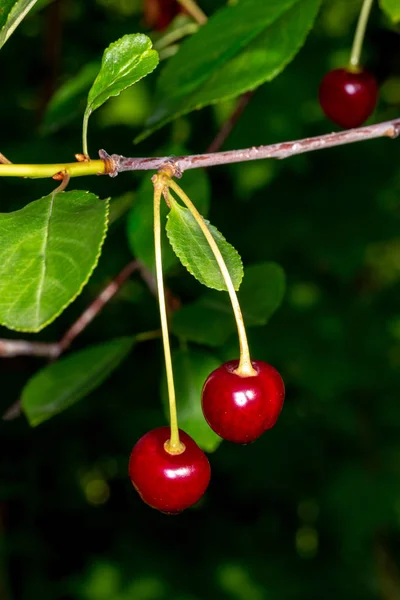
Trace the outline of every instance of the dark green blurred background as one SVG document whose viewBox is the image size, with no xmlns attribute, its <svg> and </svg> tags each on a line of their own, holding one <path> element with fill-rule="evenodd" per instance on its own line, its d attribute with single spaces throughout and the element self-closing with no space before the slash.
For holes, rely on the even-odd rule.
<svg viewBox="0 0 400 600">
<path fill-rule="evenodd" d="M 248 448 L 225 443 L 211 456 L 212 483 L 200 506 L 170 518 L 144 505 L 127 479 L 127 462 L 132 445 L 147 430 L 165 423 L 158 386 L 163 367 L 160 342 L 141 343 L 112 377 L 88 398 L 34 430 L 23 417 L 0 424 L 0 600 L 312 600 L 316 599 L 393 600 L 400 599 L 400 345 L 400 142 L 384 139 L 281 160 L 209 169 L 212 191 L 210 219 L 240 252 L 246 264 L 268 259 L 280 263 L 288 274 L 285 302 L 266 327 L 250 330 L 253 357 L 269 361 L 281 371 L 287 386 L 287 401 L 277 426 Z M 140 0 L 58 0 L 27 18 L 1 51 L 0 150 L 14 162 L 68 161 L 80 150 L 81 106 L 66 127 L 44 135 L 42 115 L 52 92 L 87 63 L 100 59 L 104 47 L 126 33 L 146 32 Z M 225 147 L 236 148 L 326 133 L 334 128 L 322 115 L 317 100 L 318 83 L 326 70 L 346 63 L 360 4 L 360 0 L 326 0 L 307 44 L 279 78 L 259 89 Z M 156 73 L 104 107 L 91 118 L 88 143 L 94 155 L 97 147 L 127 155 L 153 155 L 178 142 L 190 152 L 204 152 L 234 103 L 204 109 L 167 126 L 136 148 L 132 141 L 151 111 Z M 75 349 L 116 336 L 158 328 L 158 304 L 139 279 L 132 280 L 74 344 Z M 363 56 L 382 84 L 380 102 L 372 122 L 400 116 L 400 36 L 375 5 Z M 33 339 L 56 340 L 97 293 L 132 257 L 126 240 L 126 213 L 112 224 L 100 263 L 83 294 L 55 323 Z M 24 383 L 44 362 L 34 358 L 1 359 L 1 413 L 17 400 Z M 1 211 L 13 210 L 51 191 L 51 181 L 0 180 Z M 142 176 L 126 173 L 113 180 L 106 178 L 80 179 L 77 187 L 116 198 L 135 191 Z M 184 300 L 194 298 L 200 289 L 180 268 L 171 275 L 168 284 Z M 223 359 L 238 354 L 235 337 L 215 353 Z M 220 0 L 203 0 L 200 4 L 208 14 L 225 3 Z M 22 337 L 2 328 L 0 337 Z"/>
</svg>

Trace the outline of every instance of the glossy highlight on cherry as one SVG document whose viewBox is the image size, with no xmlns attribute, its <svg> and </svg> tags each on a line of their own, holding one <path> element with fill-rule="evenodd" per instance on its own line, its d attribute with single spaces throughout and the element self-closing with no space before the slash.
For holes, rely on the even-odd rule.
<svg viewBox="0 0 400 600">
<path fill-rule="evenodd" d="M 260 361 L 252 361 L 252 365 L 256 372 L 255 376 L 241 376 L 235 373 L 240 361 L 236 360 L 225 363 L 210 374 L 204 385 L 202 395 L 202 407 L 205 418 L 212 429 L 224 439 L 235 443 L 246 444 L 255 440 L 267 430 L 275 425 L 283 406 L 285 391 L 283 380 L 277 370 L 267 363 Z"/>
<path fill-rule="evenodd" d="M 170 454 L 165 448 L 165 443 L 170 439 L 170 427 L 160 427 L 145 434 L 135 445 L 131 453 L 129 464 L 129 475 L 133 485 L 145 503 L 162 512 L 170 514 L 176 514 L 193 505 L 202 497 L 208 486 L 211 474 L 209 462 L 205 454 L 197 445 L 191 437 L 181 430 L 179 430 L 180 439 L 186 448 L 179 454 Z"/>
<path fill-rule="evenodd" d="M 376 80 L 372 74 L 365 70 L 354 71 L 343 69 L 336 69 L 327 73 L 322 80 L 319 89 L 319 102 L 325 114 L 330 120 L 343 128 L 352 128 L 360 126 L 370 117 L 375 107 L 378 97 L 378 88 Z"/>
</svg>

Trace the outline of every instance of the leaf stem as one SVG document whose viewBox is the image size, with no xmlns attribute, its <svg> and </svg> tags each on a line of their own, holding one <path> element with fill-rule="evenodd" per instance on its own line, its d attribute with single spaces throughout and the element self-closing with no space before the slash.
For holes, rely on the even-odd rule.
<svg viewBox="0 0 400 600">
<path fill-rule="evenodd" d="M 204 25 L 208 20 L 206 15 L 194 0 L 178 0 L 179 4 L 188 12 L 199 25 Z"/>
<path fill-rule="evenodd" d="M 356 29 L 349 62 L 349 69 L 356 72 L 360 69 L 359 65 L 366 28 L 368 21 L 373 2 L 373 0 L 363 0 L 363 4 L 360 13 Z"/>
<path fill-rule="evenodd" d="M 83 120 L 82 131 L 82 145 L 83 153 L 85 156 L 89 156 L 88 151 L 87 133 L 88 131 L 88 122 L 90 114 L 86 112 L 85 112 Z"/>
<path fill-rule="evenodd" d="M 162 265 L 161 231 L 160 214 L 161 196 L 165 187 L 163 175 L 154 175 L 152 179 L 154 186 L 154 234 L 155 256 L 156 276 L 163 344 L 168 392 L 170 417 L 170 438 L 165 444 L 165 450 L 171 454 L 181 454 L 185 449 L 184 444 L 180 441 L 179 436 L 175 389 L 174 384 L 172 362 L 170 344 L 169 340 L 168 325 L 163 278 Z"/>
<path fill-rule="evenodd" d="M 252 365 L 243 317 L 237 295 L 235 290 L 227 267 L 218 246 L 208 228 L 203 218 L 197 210 L 189 198 L 176 182 L 171 179 L 167 179 L 166 183 L 178 196 L 190 211 L 203 233 L 215 257 L 226 285 L 231 302 L 237 326 L 239 340 L 240 354 L 239 366 L 236 370 L 236 374 L 243 376 L 252 376 L 257 374 Z"/>
</svg>

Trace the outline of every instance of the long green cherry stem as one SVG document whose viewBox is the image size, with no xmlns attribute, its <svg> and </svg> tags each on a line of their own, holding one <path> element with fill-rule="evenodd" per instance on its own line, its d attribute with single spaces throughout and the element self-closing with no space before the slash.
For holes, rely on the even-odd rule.
<svg viewBox="0 0 400 600">
<path fill-rule="evenodd" d="M 156 279 L 159 305 L 165 362 L 170 414 L 170 427 L 171 431 L 170 438 L 165 445 L 165 450 L 171 454 L 181 454 L 185 449 L 184 444 L 180 441 L 179 434 L 176 404 L 176 399 L 173 375 L 171 352 L 169 338 L 164 286 L 163 280 L 162 263 L 161 233 L 160 212 L 161 197 L 165 185 L 162 174 L 152 176 L 154 187 L 154 236 Z"/>
<path fill-rule="evenodd" d="M 186 194 L 174 180 L 170 179 L 166 183 L 177 195 L 187 207 L 202 231 L 214 255 L 219 267 L 229 295 L 236 322 L 238 333 L 240 352 L 240 356 L 239 365 L 235 372 L 241 376 L 253 376 L 257 374 L 252 365 L 243 317 L 237 295 L 235 290 L 227 267 L 219 249 L 203 218 Z"/>
<path fill-rule="evenodd" d="M 369 17 L 373 2 L 373 0 L 363 0 L 363 4 L 360 13 L 357 25 L 353 43 L 350 57 L 349 66 L 350 70 L 357 71 L 359 68 L 360 60 L 365 33 Z"/>
</svg>

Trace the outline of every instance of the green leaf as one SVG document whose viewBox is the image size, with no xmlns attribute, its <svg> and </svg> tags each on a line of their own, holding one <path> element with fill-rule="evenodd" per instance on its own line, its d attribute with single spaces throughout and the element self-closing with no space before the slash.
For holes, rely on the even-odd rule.
<svg viewBox="0 0 400 600">
<path fill-rule="evenodd" d="M 400 21 L 400 4 L 399 0 L 380 0 L 381 7 L 386 13 L 392 21 L 396 23 Z"/>
<path fill-rule="evenodd" d="M 55 319 L 77 296 L 87 282 L 98 261 L 107 228 L 109 203 L 86 191 L 71 191 L 51 194 L 29 204 L 21 210 L 0 215 L 0 324 L 12 329 L 20 331 L 37 332 Z"/>
<path fill-rule="evenodd" d="M 188 209 L 181 206 L 175 201 L 171 199 L 171 209 L 168 215 L 167 228 L 167 235 L 174 251 L 183 265 L 199 282 L 209 287 L 220 291 L 227 290 L 225 282 L 213 253 L 201 229 Z M 213 237 L 219 248 L 231 277 L 235 290 L 239 289 L 243 276 L 243 266 L 239 255 L 232 245 L 230 245 L 216 228 L 205 221 Z"/>
<path fill-rule="evenodd" d="M 38 0 L 2 0 L 0 7 L 0 48 L 2 47 L 11 35 Z"/>
<path fill-rule="evenodd" d="M 148 37 L 142 34 L 130 34 L 123 37 L 109 46 L 104 53 L 100 70 L 89 92 L 84 119 L 84 130 L 86 129 L 89 116 L 112 96 L 118 96 L 122 91 L 135 83 L 153 71 L 158 63 L 158 53 L 152 49 L 152 42 Z"/>
<path fill-rule="evenodd" d="M 187 304 L 174 314 L 172 322 L 172 332 L 178 336 L 190 341 L 214 347 L 222 346 L 236 330 L 236 326 L 229 298 L 211 290 L 191 304 Z M 278 264 L 270 262 L 251 265 L 245 268 L 244 276 L 239 295 L 240 304 L 246 326 L 264 326 L 283 301 L 285 290 L 285 275 L 283 270 Z"/>
<path fill-rule="evenodd" d="M 78 116 L 80 117 L 85 108 L 85 103 L 87 94 L 99 70 L 99 62 L 92 62 L 87 64 L 73 77 L 69 79 L 62 85 L 58 89 L 52 97 L 47 107 L 41 127 L 44 133 L 55 132 Z"/>
<path fill-rule="evenodd" d="M 21 401 L 23 410 L 26 415 L 31 426 L 36 426 L 67 408 L 86 396 L 103 382 L 120 363 L 130 351 L 135 341 L 133 337 L 119 338 L 73 353 L 42 369 L 31 378 L 23 389 Z"/>
<path fill-rule="evenodd" d="M 138 191 L 128 217 L 127 226 L 128 241 L 134 257 L 140 259 L 150 271 L 155 272 L 154 253 L 153 212 L 153 186 L 150 176 L 146 175 L 143 179 Z M 185 191 L 196 198 L 196 204 L 203 215 L 207 214 L 209 209 L 210 187 L 207 173 L 203 170 L 197 169 L 186 172 L 184 176 Z M 163 269 L 165 273 L 179 262 L 168 241 L 166 234 L 162 229 L 162 243 Z M 166 218 L 169 210 L 165 202 L 161 203 L 161 217 L 163 223 Z M 174 148 L 174 155 L 183 154 L 182 148 Z"/>
<path fill-rule="evenodd" d="M 205 350 L 199 349 L 184 349 L 173 352 L 174 377 L 175 381 L 179 427 L 191 436 L 202 449 L 208 452 L 214 452 L 223 440 L 209 427 L 204 417 L 201 406 L 201 394 L 204 383 L 209 374 L 220 366 L 220 360 Z M 169 415 L 167 386 L 165 376 L 162 385 L 162 398 L 166 414 Z"/>
<path fill-rule="evenodd" d="M 277 76 L 294 57 L 303 44 L 317 14 L 321 0 L 242 0 L 216 12 L 198 32 L 183 42 L 178 53 L 168 61 L 158 80 L 157 93 L 158 103 L 154 113 L 147 122 L 147 129 L 137 140 L 142 139 L 154 131 L 178 116 L 211 104 L 226 100 L 253 89 Z"/>
</svg>

